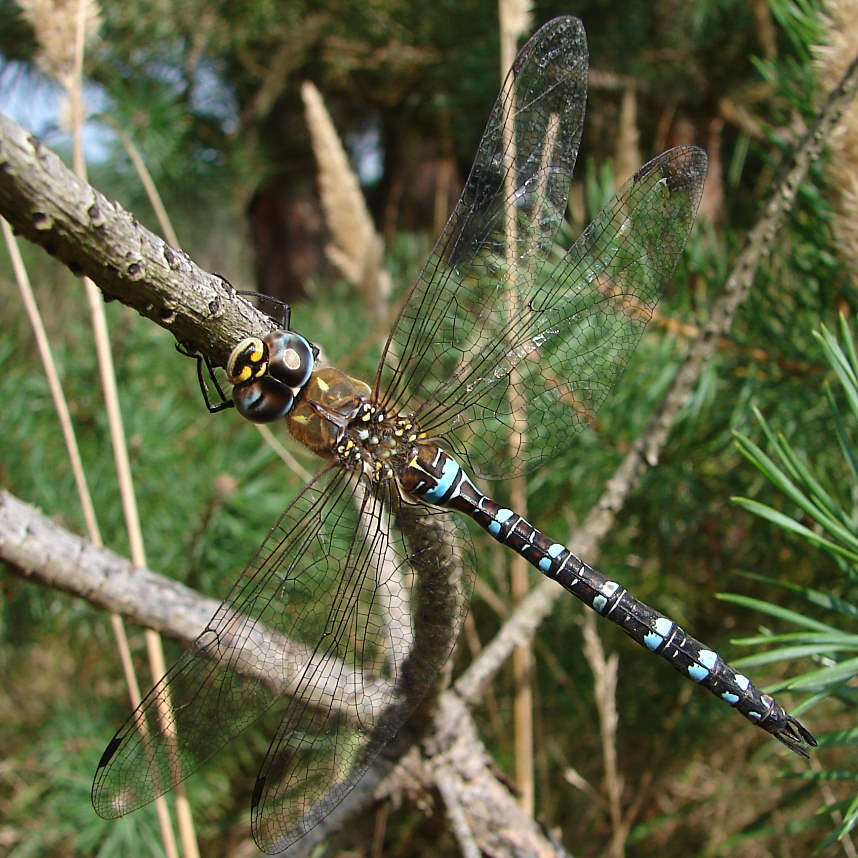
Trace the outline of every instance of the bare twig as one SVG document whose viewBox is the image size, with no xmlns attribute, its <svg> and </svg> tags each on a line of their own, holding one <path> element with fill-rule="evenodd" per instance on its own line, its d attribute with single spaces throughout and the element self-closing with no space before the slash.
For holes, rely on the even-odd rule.
<svg viewBox="0 0 858 858">
<path fill-rule="evenodd" d="M 584 655 L 593 672 L 596 704 L 599 715 L 599 723 L 608 807 L 611 819 L 611 832 L 610 855 L 614 858 L 623 858 L 628 827 L 623 818 L 622 802 L 623 796 L 623 785 L 617 758 L 617 738 L 618 714 L 616 708 L 616 696 L 619 660 L 616 653 L 606 657 L 596 626 L 596 617 L 588 611 L 583 621 Z"/>
<path fill-rule="evenodd" d="M 0 490 L 0 558 L 19 574 L 40 584 L 84 598 L 95 606 L 121 615 L 126 619 L 187 644 L 195 640 L 219 607 L 219 601 L 201 595 L 180 583 L 134 564 L 109 549 L 99 547 L 54 523 L 51 519 L 5 490 Z M 313 659 L 313 650 L 260 627 L 253 632 L 258 636 L 257 646 L 269 649 L 279 647 L 283 662 L 307 662 Z M 263 678 L 274 694 L 292 693 L 296 688 L 251 658 L 236 662 L 235 670 L 247 676 Z M 332 661 L 328 674 L 342 678 L 347 686 L 350 668 Z M 340 705 L 344 717 L 353 716 L 361 708 L 347 697 Z M 333 685 L 329 694 L 319 697 L 328 705 L 336 705 Z M 367 677 L 362 684 L 353 678 L 349 687 L 367 689 Z M 383 686 L 385 679 L 370 680 Z"/>
<path fill-rule="evenodd" d="M 457 794 L 452 777 L 448 771 L 442 769 L 436 776 L 436 784 L 445 805 L 447 816 L 460 847 L 460 851 L 464 858 L 480 858 L 481 854 L 468 824 L 467 818 Z"/>
</svg>

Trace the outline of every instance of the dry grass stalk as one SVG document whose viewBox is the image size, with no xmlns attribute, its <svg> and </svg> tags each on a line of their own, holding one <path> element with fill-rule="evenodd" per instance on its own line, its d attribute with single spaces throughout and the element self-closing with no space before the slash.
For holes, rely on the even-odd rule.
<svg viewBox="0 0 858 858">
<path fill-rule="evenodd" d="M 73 141 L 74 172 L 85 179 L 86 170 L 81 137 L 85 114 L 82 97 L 83 83 L 83 61 L 86 45 L 94 39 L 100 26 L 100 10 L 95 0 L 23 0 L 23 14 L 33 27 L 38 45 L 37 62 L 45 73 L 57 80 L 66 94 L 60 108 L 60 120 L 70 131 Z M 83 277 L 84 287 L 90 307 L 101 378 L 132 557 L 137 566 L 145 566 L 141 529 L 137 512 L 124 432 L 120 415 L 108 333 L 101 294 L 90 278 Z M 111 620 L 132 703 L 136 707 L 141 697 L 122 620 L 113 613 Z M 184 853 L 190 858 L 199 856 L 190 810 L 180 784 L 177 793 L 177 810 Z M 169 856 L 179 856 L 164 796 L 158 796 L 155 801 L 165 853 Z M 147 629 L 145 634 L 150 664 L 156 679 L 166 670 L 160 638 L 156 632 Z M 98 540 L 94 516 L 90 528 L 90 538 Z M 86 509 L 86 499 L 82 495 L 82 502 Z"/>
<path fill-rule="evenodd" d="M 858 182 L 858 111 L 853 109 L 845 112 L 838 129 L 829 139 L 829 174 L 837 194 L 834 228 L 840 255 L 854 282 L 858 279 Z M 854 0 L 826 0 L 825 9 L 828 23 L 827 44 L 816 47 L 816 61 L 822 83 L 827 90 L 837 84 L 854 58 L 858 41 L 858 2 Z"/>
<path fill-rule="evenodd" d="M 305 82 L 301 89 L 307 123 L 317 164 L 319 191 L 327 227 L 332 239 L 326 248 L 327 256 L 348 281 L 358 287 L 365 295 L 374 318 L 385 319 L 391 288 L 390 277 L 381 265 L 383 245 L 368 211 L 356 176 L 350 165 L 345 151 L 318 89 L 311 82 Z"/>
<path fill-rule="evenodd" d="M 515 775 L 519 806 L 529 815 L 533 815 L 535 804 L 534 706 L 532 681 L 534 665 L 530 644 L 514 649 L 512 663 L 514 690 L 513 708 Z M 507 94 L 512 104 L 502 130 L 504 156 L 510 165 L 516 162 L 515 96 L 514 81 L 504 76 L 513 63 L 519 38 L 529 25 L 528 3 L 518 0 L 500 0 L 499 5 L 501 74 L 503 88 L 511 88 Z M 510 318 L 518 312 L 515 276 L 515 257 L 518 233 L 515 206 L 508 203 L 505 212 L 505 244 L 508 278 L 503 296 Z M 512 447 L 526 443 L 526 410 L 524 397 L 517 382 L 517 372 L 512 370 L 508 394 L 512 419 L 518 438 L 513 434 L 510 439 Z M 518 554 L 509 557 L 510 571 L 510 591 L 515 606 L 526 597 L 529 585 L 526 560 Z M 510 481 L 510 503 L 522 516 L 527 516 L 527 491 L 524 477 L 520 475 Z M 507 200 L 514 200 L 516 175 L 513 168 L 505 173 L 505 191 Z M 551 151 L 548 140 L 542 158 Z"/>
<path fill-rule="evenodd" d="M 19 0 L 22 14 L 33 28 L 38 46 L 36 61 L 43 72 L 58 81 L 67 92 L 72 88 L 75 71 L 75 41 L 69 34 L 75 34 L 81 1 L 86 3 L 84 40 L 86 45 L 91 45 L 98 33 L 102 21 L 100 8 L 96 0 Z"/>
<path fill-rule="evenodd" d="M 520 37 L 531 29 L 531 3 L 527 0 L 499 0 L 500 41 L 502 46 L 509 45 L 514 58 L 516 44 Z M 512 61 L 505 63 L 502 57 L 501 75 L 505 75 Z"/>
<path fill-rule="evenodd" d="M 619 116 L 618 132 L 615 144 L 615 175 L 622 180 L 634 174 L 643 160 L 640 150 L 637 122 L 638 111 L 636 87 L 632 84 L 623 87 Z"/>
</svg>

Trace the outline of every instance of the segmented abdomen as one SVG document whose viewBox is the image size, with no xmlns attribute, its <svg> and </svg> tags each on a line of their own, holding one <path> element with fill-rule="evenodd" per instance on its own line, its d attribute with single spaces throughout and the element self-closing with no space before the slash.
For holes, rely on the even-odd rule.
<svg viewBox="0 0 858 858">
<path fill-rule="evenodd" d="M 678 624 L 634 597 L 623 587 L 586 564 L 560 543 L 553 541 L 511 510 L 500 506 L 477 489 L 458 463 L 436 445 L 420 445 L 415 458 L 402 475 L 402 485 L 408 492 L 433 504 L 459 510 L 471 516 L 497 540 L 519 553 L 548 577 L 556 581 L 587 605 L 622 628 L 630 637 L 648 650 L 660 656 L 686 677 L 703 686 L 800 755 L 807 756 L 802 744 L 816 745 L 812 735 L 771 697 L 757 689 L 746 676 L 736 671 L 715 652 L 686 633 Z"/>
</svg>

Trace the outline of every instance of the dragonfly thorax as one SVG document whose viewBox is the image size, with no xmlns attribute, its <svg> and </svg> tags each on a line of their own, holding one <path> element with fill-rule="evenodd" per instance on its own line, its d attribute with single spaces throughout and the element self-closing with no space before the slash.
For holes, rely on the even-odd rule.
<svg viewBox="0 0 858 858">
<path fill-rule="evenodd" d="M 335 458 L 345 467 L 362 470 L 374 481 L 393 478 L 401 462 L 408 457 L 418 436 L 418 431 L 412 420 L 388 413 L 384 408 L 372 403 L 370 386 L 333 367 L 326 367 L 313 372 L 307 384 L 303 387 L 296 403 L 286 417 L 289 429 L 293 436 L 321 456 Z"/>
</svg>

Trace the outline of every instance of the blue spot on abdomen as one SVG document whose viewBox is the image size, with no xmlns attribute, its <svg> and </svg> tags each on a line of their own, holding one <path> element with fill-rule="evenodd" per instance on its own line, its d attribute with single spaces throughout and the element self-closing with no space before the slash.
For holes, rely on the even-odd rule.
<svg viewBox="0 0 858 858">
<path fill-rule="evenodd" d="M 688 675 L 696 682 L 700 682 L 705 679 L 709 672 L 706 668 L 697 664 L 695 664 L 688 667 Z"/>
<path fill-rule="evenodd" d="M 654 651 L 662 645 L 674 626 L 674 623 L 669 619 L 665 617 L 658 617 L 655 622 L 654 626 L 654 630 L 646 634 L 644 638 L 644 643 L 649 650 Z"/>
<path fill-rule="evenodd" d="M 658 634 L 666 638 L 670 632 L 674 625 L 674 623 L 669 619 L 665 617 L 660 617 L 656 620 L 655 629 Z"/>
<path fill-rule="evenodd" d="M 688 672 L 693 681 L 699 682 L 705 679 L 717 662 L 718 658 L 717 654 L 710 650 L 701 650 L 697 656 L 699 663 L 688 667 Z"/>
<path fill-rule="evenodd" d="M 649 650 L 654 651 L 664 642 L 664 638 L 654 632 L 649 632 L 644 637 L 644 644 Z"/>
<path fill-rule="evenodd" d="M 437 479 L 436 484 L 424 492 L 424 496 L 430 501 L 436 503 L 441 503 L 444 497 L 449 491 L 461 470 L 460 466 L 450 457 L 445 457 L 445 459 L 441 476 Z"/>
<path fill-rule="evenodd" d="M 549 556 L 539 559 L 538 566 L 542 572 L 546 573 L 550 572 L 552 565 L 552 561 L 562 554 L 567 549 L 562 544 L 556 543 L 552 543 L 545 552 Z"/>
<path fill-rule="evenodd" d="M 700 663 L 710 670 L 714 667 L 718 659 L 717 653 L 710 650 L 701 650 L 698 655 L 698 659 Z"/>
<path fill-rule="evenodd" d="M 501 508 L 498 511 L 494 519 L 489 524 L 487 529 L 493 536 L 497 536 L 500 533 L 501 525 L 507 521 L 514 514 L 511 509 Z"/>
</svg>

